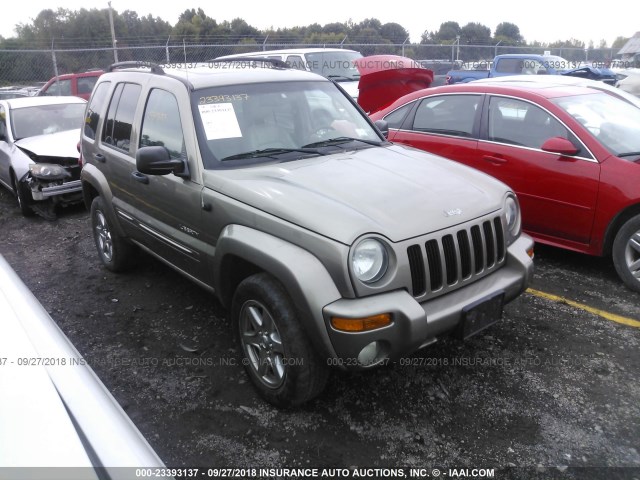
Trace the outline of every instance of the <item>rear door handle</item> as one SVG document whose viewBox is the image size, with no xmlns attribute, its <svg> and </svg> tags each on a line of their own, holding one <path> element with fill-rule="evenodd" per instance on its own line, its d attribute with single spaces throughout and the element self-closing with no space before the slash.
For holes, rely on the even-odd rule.
<svg viewBox="0 0 640 480">
<path fill-rule="evenodd" d="M 99 153 L 94 153 L 93 156 L 95 160 L 101 163 L 105 163 L 106 159 L 104 155 Z"/>
<path fill-rule="evenodd" d="M 481 158 L 486 161 L 493 164 L 498 165 L 507 163 L 507 161 L 505 158 L 497 157 L 489 155 L 486 155 Z"/>
<path fill-rule="evenodd" d="M 149 182 L 149 178 L 145 175 L 137 171 L 135 171 L 130 175 L 137 181 L 144 184 L 148 184 Z"/>
</svg>

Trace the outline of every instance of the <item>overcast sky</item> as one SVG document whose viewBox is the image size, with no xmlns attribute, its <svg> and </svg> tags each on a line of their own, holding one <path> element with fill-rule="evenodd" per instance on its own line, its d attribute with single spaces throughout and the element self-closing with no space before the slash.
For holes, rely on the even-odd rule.
<svg viewBox="0 0 640 480">
<path fill-rule="evenodd" d="M 478 22 L 489 27 L 493 35 L 496 25 L 504 21 L 516 24 L 527 41 L 550 42 L 575 38 L 588 44 L 591 39 L 597 47 L 602 38 L 610 45 L 617 36 L 632 37 L 640 28 L 636 11 L 631 11 L 623 3 L 615 2 L 605 5 L 600 2 L 592 5 L 575 1 L 539 0 L 535 2 L 518 2 L 511 0 L 464 0 L 425 2 L 394 2 L 390 1 L 350 2 L 342 0 L 328 0 L 303 2 L 290 0 L 271 2 L 254 0 L 213 2 L 153 2 L 137 0 L 112 0 L 112 7 L 119 12 L 129 9 L 137 12 L 139 16 L 153 15 L 159 17 L 173 25 L 185 9 L 202 7 L 206 14 L 219 22 L 239 17 L 258 29 L 303 26 L 315 23 L 324 24 L 351 20 L 357 23 L 367 18 L 376 18 L 383 23 L 396 22 L 409 31 L 411 42 L 419 42 L 422 32 L 437 30 L 442 22 L 451 20 L 456 21 L 462 26 L 469 22 Z M 107 1 L 87 5 L 86 0 L 31 0 L 9 8 L 4 8 L 0 20 L 0 35 L 6 38 L 15 36 L 14 27 L 20 23 L 29 23 L 44 8 L 78 10 L 82 8 L 107 8 Z"/>
</svg>

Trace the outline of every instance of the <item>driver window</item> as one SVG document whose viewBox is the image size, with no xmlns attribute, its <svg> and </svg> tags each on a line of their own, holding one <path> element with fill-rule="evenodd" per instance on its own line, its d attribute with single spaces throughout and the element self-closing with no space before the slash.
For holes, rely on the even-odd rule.
<svg viewBox="0 0 640 480">
<path fill-rule="evenodd" d="M 553 116 L 545 110 L 528 102 L 506 97 L 491 97 L 489 106 L 488 140 L 537 149 L 539 149 L 546 140 L 553 137 L 560 137 L 570 140 L 573 144 L 582 149 L 580 142 Z"/>
<path fill-rule="evenodd" d="M 145 110 L 141 131 L 140 143 L 139 147 L 150 146 L 164 146 L 169 151 L 171 158 L 178 159 L 186 159 L 186 151 L 178 104 L 173 94 L 163 90 L 157 89 L 153 89 L 149 95 Z"/>
</svg>

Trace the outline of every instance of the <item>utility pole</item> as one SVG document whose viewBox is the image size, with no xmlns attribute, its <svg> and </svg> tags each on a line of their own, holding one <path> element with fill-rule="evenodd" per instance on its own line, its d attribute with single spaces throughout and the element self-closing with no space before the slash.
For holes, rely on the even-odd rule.
<svg viewBox="0 0 640 480">
<path fill-rule="evenodd" d="M 117 41 L 115 37 L 115 33 L 113 19 L 113 13 L 111 5 L 111 1 L 108 2 L 109 10 L 109 18 L 112 41 L 112 44 L 114 56 L 114 63 L 118 63 L 117 45 Z"/>
</svg>

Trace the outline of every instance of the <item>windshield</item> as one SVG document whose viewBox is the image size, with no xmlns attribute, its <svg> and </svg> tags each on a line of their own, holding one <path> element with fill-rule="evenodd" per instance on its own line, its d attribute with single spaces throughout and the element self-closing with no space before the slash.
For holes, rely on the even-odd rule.
<svg viewBox="0 0 640 480">
<path fill-rule="evenodd" d="M 247 163 L 274 161 L 287 161 L 332 153 L 339 150 L 367 148 L 384 141 L 366 118 L 335 85 L 326 81 L 298 81 L 248 84 L 208 88 L 192 93 L 192 100 L 200 145 L 207 145 L 202 149 L 205 168 L 235 167 Z"/>
<path fill-rule="evenodd" d="M 325 77 L 334 79 L 338 81 L 345 80 L 350 80 L 357 81 L 360 77 L 359 72 L 354 62 L 363 56 L 359 52 L 347 51 L 328 51 L 322 52 L 308 53 L 305 55 L 308 67 L 313 72 L 321 75 Z"/>
<path fill-rule="evenodd" d="M 552 101 L 563 109 L 589 130 L 589 132 L 613 154 L 620 157 L 635 157 L 640 156 L 640 109 L 620 99 L 605 93 L 597 93 L 593 94 L 556 98 Z"/>
<path fill-rule="evenodd" d="M 53 133 L 81 128 L 84 120 L 85 103 L 74 103 L 72 104 L 62 104 L 42 105 L 23 108 L 16 108 L 11 111 L 11 120 L 14 139 L 18 140 L 23 138 Z"/>
</svg>

